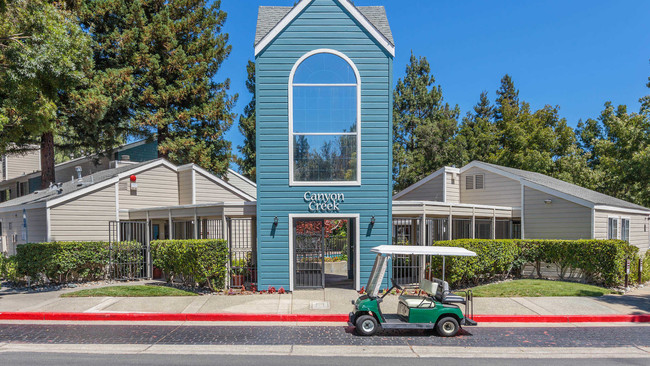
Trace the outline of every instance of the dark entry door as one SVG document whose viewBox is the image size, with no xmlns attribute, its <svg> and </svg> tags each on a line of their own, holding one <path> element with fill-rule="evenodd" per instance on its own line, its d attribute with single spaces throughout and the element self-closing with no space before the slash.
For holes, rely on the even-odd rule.
<svg viewBox="0 0 650 366">
<path fill-rule="evenodd" d="M 295 288 L 320 288 L 324 287 L 325 274 L 324 270 L 325 262 L 324 253 L 325 249 L 324 220 L 295 219 L 294 224 L 294 252 Z"/>
</svg>

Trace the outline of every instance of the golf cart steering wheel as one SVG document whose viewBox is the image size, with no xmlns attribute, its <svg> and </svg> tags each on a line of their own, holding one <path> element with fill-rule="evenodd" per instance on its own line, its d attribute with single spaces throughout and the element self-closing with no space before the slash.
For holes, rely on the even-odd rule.
<svg viewBox="0 0 650 366">
<path fill-rule="evenodd" d="M 400 285 L 396 283 L 393 277 L 391 277 L 391 281 L 393 285 L 393 287 L 397 288 L 398 290 L 403 291 L 403 289 Z"/>
</svg>

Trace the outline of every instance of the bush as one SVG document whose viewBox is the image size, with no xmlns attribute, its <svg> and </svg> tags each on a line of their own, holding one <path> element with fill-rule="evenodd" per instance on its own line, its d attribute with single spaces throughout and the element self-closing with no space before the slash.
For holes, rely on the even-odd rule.
<svg viewBox="0 0 650 366">
<path fill-rule="evenodd" d="M 436 242 L 436 246 L 449 246 L 462 247 L 477 253 L 477 257 L 447 257 L 445 278 L 455 285 L 465 285 L 505 278 L 511 275 L 519 276 L 524 265 L 528 263 L 535 265 L 540 276 L 539 270 L 541 262 L 557 265 L 559 269 L 559 277 L 563 278 L 570 272 L 580 271 L 585 277 L 585 281 L 610 287 L 623 284 L 625 274 L 625 258 L 637 258 L 638 248 L 619 240 L 502 240 L 461 239 L 457 240 Z M 442 259 L 433 257 L 433 274 L 440 274 L 442 269 Z"/>
<path fill-rule="evenodd" d="M 16 257 L 14 256 L 8 257 L 4 257 L 6 256 L 0 254 L 0 279 L 9 280 L 7 281 L 17 282 L 18 278 L 16 268 L 17 268 Z"/>
<path fill-rule="evenodd" d="M 151 246 L 154 265 L 166 273 L 170 282 L 177 276 L 187 285 L 194 287 L 197 283 L 202 286 L 206 286 L 213 291 L 225 288 L 226 272 L 226 267 L 228 256 L 228 248 L 227 241 L 220 239 L 216 240 L 207 239 L 205 240 L 157 240 L 151 242 Z"/>
<path fill-rule="evenodd" d="M 54 283 L 64 283 L 74 281 L 88 281 L 107 278 L 109 269 L 109 255 L 114 261 L 118 258 L 131 261 L 135 249 L 140 248 L 140 244 L 136 242 L 126 242 L 114 244 L 113 249 L 109 250 L 110 246 L 109 242 L 46 242 L 44 243 L 30 243 L 17 246 L 16 263 L 16 271 L 19 278 L 27 278 L 33 283 L 49 282 Z M 139 256 L 139 262 L 142 262 L 142 254 L 135 250 L 135 257 Z"/>
</svg>

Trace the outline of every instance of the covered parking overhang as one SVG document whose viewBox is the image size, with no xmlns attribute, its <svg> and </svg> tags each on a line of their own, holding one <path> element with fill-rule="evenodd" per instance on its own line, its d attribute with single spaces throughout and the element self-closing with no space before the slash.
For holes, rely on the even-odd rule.
<svg viewBox="0 0 650 366">
<path fill-rule="evenodd" d="M 397 240 L 398 231 L 395 225 L 411 225 L 411 233 L 409 241 L 413 243 L 425 243 L 429 245 L 438 240 L 486 238 L 509 238 L 516 237 L 518 230 L 511 222 L 520 220 L 522 208 L 516 207 L 465 204 L 431 201 L 415 201 L 393 200 L 392 207 L 394 234 L 394 241 Z M 455 227 L 457 221 L 463 221 L 465 229 L 461 230 Z M 427 222 L 427 230 L 418 230 L 421 222 Z M 435 220 L 438 228 L 429 227 Z M 497 230 L 497 222 L 505 224 Z M 489 228 L 486 230 L 478 230 L 482 227 Z M 419 234 L 420 238 L 415 238 L 415 233 Z"/>
</svg>

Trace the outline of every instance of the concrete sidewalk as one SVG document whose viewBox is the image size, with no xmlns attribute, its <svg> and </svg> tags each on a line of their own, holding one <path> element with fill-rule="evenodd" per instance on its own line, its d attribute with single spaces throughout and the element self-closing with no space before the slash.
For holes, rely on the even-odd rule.
<svg viewBox="0 0 650 366">
<path fill-rule="evenodd" d="M 61 294 L 77 291 L 82 289 L 111 286 L 107 284 L 45 292 L 23 293 L 4 288 L 0 290 L 0 312 L 73 312 L 96 313 L 226 313 L 261 314 L 346 314 L 352 310 L 351 300 L 355 300 L 359 295 L 353 290 L 330 288 L 319 290 L 302 290 L 287 294 L 217 295 L 207 295 L 184 297 L 121 298 L 115 297 L 75 298 L 61 298 Z M 495 298 L 475 298 L 474 313 L 482 315 L 611 315 L 650 314 L 650 285 L 623 295 L 608 295 L 600 297 L 527 297 Z M 386 312 L 395 312 L 397 308 L 398 295 L 388 295 L 382 304 L 382 310 Z M 129 285 L 140 285 L 155 282 L 153 281 L 128 282 Z"/>
</svg>

